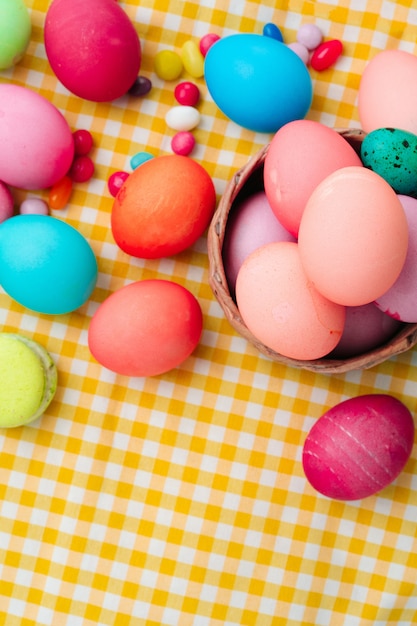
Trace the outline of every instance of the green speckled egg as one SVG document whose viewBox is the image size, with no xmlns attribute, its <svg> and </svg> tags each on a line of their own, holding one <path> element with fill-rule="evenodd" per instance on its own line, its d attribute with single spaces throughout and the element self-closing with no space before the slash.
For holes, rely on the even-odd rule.
<svg viewBox="0 0 417 626">
<path fill-rule="evenodd" d="M 390 128 L 380 128 L 369 133 L 363 140 L 361 147 L 361 158 L 364 166 L 374 171 L 387 181 L 396 193 L 411 196 L 417 198 L 417 135 L 400 129 Z"/>
</svg>

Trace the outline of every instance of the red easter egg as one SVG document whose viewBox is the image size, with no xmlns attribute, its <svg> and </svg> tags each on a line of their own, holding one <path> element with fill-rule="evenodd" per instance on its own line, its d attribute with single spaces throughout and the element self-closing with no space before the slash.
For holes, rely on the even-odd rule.
<svg viewBox="0 0 417 626">
<path fill-rule="evenodd" d="M 128 16 L 117 2 L 109 0 L 53 0 L 47 12 L 44 28 L 44 38 L 46 53 L 53 71 L 65 87 L 74 94 L 84 99 L 97 102 L 112 101 L 127 93 L 137 77 L 141 61 L 141 47 L 137 33 Z"/>
<path fill-rule="evenodd" d="M 203 234 L 213 215 L 216 201 L 215 189 L 211 177 L 201 165 L 189 157 L 174 154 L 152 158 L 145 162 L 128 176 L 114 200 L 111 218 L 111 228 L 116 243 L 125 252 L 133 256 L 143 258 L 160 258 L 176 254 L 188 248 Z"/>
<path fill-rule="evenodd" d="M 92 318 L 88 333 L 88 342 L 91 353 L 101 365 L 119 374 L 129 376 L 156 376 L 175 368 L 189 357 L 198 344 L 202 331 L 202 311 L 196 298 L 185 287 L 170 281 L 159 279 L 150 279 L 131 283 L 112 293 L 98 308 Z"/>
<path fill-rule="evenodd" d="M 410 456 L 414 439 L 414 422 L 411 413 L 403 403 L 390 395 L 380 394 L 369 394 L 352 398 L 342 402 L 332 408 L 319 418 L 310 431 L 304 443 L 302 460 L 304 471 L 308 480 L 317 491 L 331 498 L 348 501 L 364 498 L 379 492 L 397 478 Z"/>
</svg>

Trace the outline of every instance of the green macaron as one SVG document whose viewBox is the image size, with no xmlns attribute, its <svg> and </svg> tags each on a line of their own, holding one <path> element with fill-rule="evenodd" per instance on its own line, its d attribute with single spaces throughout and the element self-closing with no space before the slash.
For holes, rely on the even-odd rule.
<svg viewBox="0 0 417 626">
<path fill-rule="evenodd" d="M 57 386 L 57 371 L 56 366 L 52 358 L 45 348 L 37 342 L 22 335 L 4 332 L 0 334 L 0 428 L 10 428 L 25 425 L 35 420 L 43 414 L 54 397 Z"/>
</svg>

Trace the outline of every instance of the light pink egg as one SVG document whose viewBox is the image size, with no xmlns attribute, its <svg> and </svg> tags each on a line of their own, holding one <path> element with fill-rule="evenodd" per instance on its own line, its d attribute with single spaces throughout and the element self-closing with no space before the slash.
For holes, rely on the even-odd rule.
<svg viewBox="0 0 417 626">
<path fill-rule="evenodd" d="M 388 49 L 378 53 L 367 64 L 361 77 L 358 93 L 358 111 L 362 129 L 368 133 L 379 128 L 389 127 L 402 129 L 417 135 L 417 56 L 405 51 L 393 49 Z"/>
<path fill-rule="evenodd" d="M 48 100 L 41 95 L 25 87 L 4 83 L 0 85 L 0 143 L 2 147 L 0 154 L 0 179 L 9 185 L 28 190 L 38 190 L 50 187 L 68 172 L 74 156 L 74 141 L 70 127 L 60 111 Z"/>
<path fill-rule="evenodd" d="M 348 166 L 362 166 L 360 158 L 347 141 L 336 131 L 318 122 L 310 120 L 297 120 L 287 124 L 277 131 L 272 140 L 265 159 L 264 172 L 264 181 L 265 191 L 273 211 L 281 222 L 293 235 L 297 236 L 301 217 L 308 199 L 314 189 L 323 179 L 336 170 Z"/>
<path fill-rule="evenodd" d="M 409 229 L 409 241 L 406 259 L 404 266 L 398 278 L 390 289 L 378 298 L 376 302 L 377 307 L 389 315 L 404 322 L 417 323 L 417 199 L 408 196 L 398 195 L 406 215 Z"/>
<path fill-rule="evenodd" d="M 414 438 L 414 421 L 409 409 L 399 400 L 391 396 L 383 394 L 370 394 L 352 398 L 338 404 L 322 415 L 313 426 L 304 443 L 302 459 L 303 468 L 308 480 L 315 489 L 327 497 L 346 501 L 364 498 L 377 493 L 395 480 L 403 469 L 411 454 Z"/>
<path fill-rule="evenodd" d="M 308 279 L 302 267 L 296 243 L 288 242 L 269 243 L 251 253 L 244 262 L 238 274 L 236 285 L 236 300 L 241 315 L 245 323 L 254 336 L 271 349 L 286 357 L 303 360 L 316 359 L 328 354 L 336 345 L 342 335 L 345 318 L 345 308 L 329 301 L 316 291 Z"/>
<path fill-rule="evenodd" d="M 337 170 L 318 185 L 308 200 L 300 225 L 298 242 L 300 255 L 305 272 L 318 291 L 332 301 L 348 306 L 359 306 L 376 300 L 395 283 L 405 263 L 408 243 L 408 223 L 400 201 L 388 183 L 377 174 L 365 167 L 350 167 Z"/>
<path fill-rule="evenodd" d="M 344 359 L 363 354 L 382 345 L 389 340 L 398 332 L 401 327 L 401 323 L 383 312 L 376 307 L 374 303 L 370 303 L 361 306 L 353 307 L 346 307 L 346 320 L 342 336 L 340 341 L 334 350 L 329 355 L 330 358 Z"/>
<path fill-rule="evenodd" d="M 259 191 L 249 196 L 233 209 L 229 215 L 227 228 L 223 248 L 223 254 L 224 266 L 230 290 L 234 292 L 238 272 L 243 262 L 250 253 L 264 244 L 281 241 L 295 241 L 294 237 L 284 228 L 272 211 L 264 191 Z"/>
</svg>

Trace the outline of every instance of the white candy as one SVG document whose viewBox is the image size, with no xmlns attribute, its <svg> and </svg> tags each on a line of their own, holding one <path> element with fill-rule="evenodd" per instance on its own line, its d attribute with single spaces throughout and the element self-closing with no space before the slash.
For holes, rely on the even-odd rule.
<svg viewBox="0 0 417 626">
<path fill-rule="evenodd" d="M 179 105 L 171 108 L 166 114 L 165 119 L 167 126 L 172 129 L 178 131 L 188 131 L 194 129 L 200 122 L 200 113 L 195 107 L 184 105 Z"/>
</svg>

